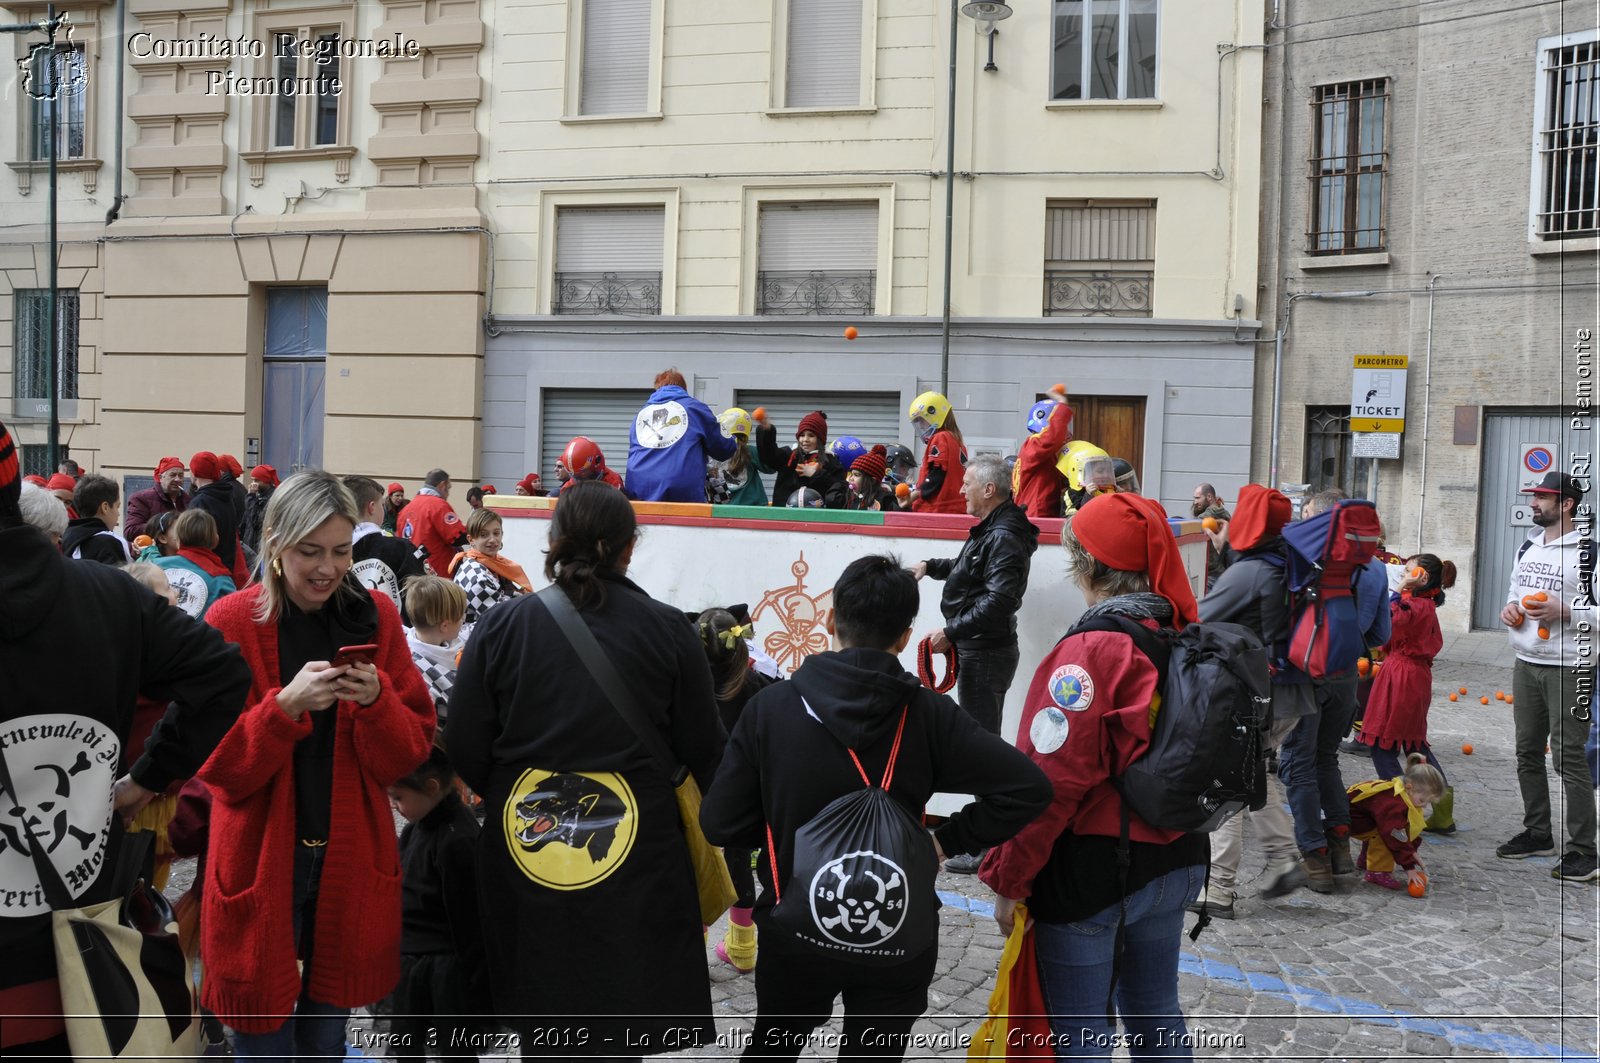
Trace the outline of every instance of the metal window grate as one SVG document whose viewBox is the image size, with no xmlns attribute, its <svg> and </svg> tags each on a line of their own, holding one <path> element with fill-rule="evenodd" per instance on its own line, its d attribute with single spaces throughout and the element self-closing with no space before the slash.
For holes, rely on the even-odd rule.
<svg viewBox="0 0 1600 1063">
<path fill-rule="evenodd" d="M 1600 169 L 1596 155 L 1600 148 L 1600 96 L 1595 85 L 1600 78 L 1600 42 L 1589 42 L 1552 50 L 1547 55 L 1546 110 L 1540 117 L 1539 144 L 1541 182 L 1537 232 L 1545 238 L 1594 235 L 1600 231 Z"/>
<path fill-rule="evenodd" d="M 809 271 L 781 271 L 767 270 L 758 273 L 757 314 L 772 316 L 839 315 L 873 315 L 876 284 L 876 271 L 813 270 Z"/>
<path fill-rule="evenodd" d="M 49 381 L 47 340 L 49 291 L 37 289 L 18 289 L 15 293 L 14 349 L 14 395 L 17 400 L 46 400 L 49 396 Z M 78 399 L 79 294 L 77 290 L 58 290 L 57 306 L 58 399 Z"/>
<path fill-rule="evenodd" d="M 1386 78 L 1319 86 L 1313 92 L 1313 142 L 1309 168 L 1311 190 L 1307 248 L 1311 254 L 1353 254 L 1382 250 L 1386 245 L 1385 208 L 1388 161 L 1386 130 L 1389 96 Z"/>
<path fill-rule="evenodd" d="M 1353 498 L 1366 497 L 1370 469 L 1377 459 L 1350 457 L 1351 437 L 1348 406 L 1306 407 L 1305 450 L 1305 478 L 1311 493 L 1337 487 Z"/>
<path fill-rule="evenodd" d="M 661 314 L 662 273 L 658 271 L 562 271 L 554 274 L 554 295 L 551 312 L 560 315 L 602 315 L 653 316 Z"/>
<path fill-rule="evenodd" d="M 1150 200 L 1080 200 L 1048 202 L 1047 207 L 1043 305 L 1043 316 L 1089 316 L 1152 317 L 1156 234 L 1156 204 Z"/>
</svg>

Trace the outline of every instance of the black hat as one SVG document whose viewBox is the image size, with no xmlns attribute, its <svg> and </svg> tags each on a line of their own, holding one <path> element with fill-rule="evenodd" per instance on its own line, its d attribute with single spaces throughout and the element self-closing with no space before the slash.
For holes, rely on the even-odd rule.
<svg viewBox="0 0 1600 1063">
<path fill-rule="evenodd" d="M 1584 489 L 1579 480 L 1573 476 L 1555 471 L 1547 472 L 1537 485 L 1523 489 L 1523 493 L 1557 494 L 1578 502 L 1582 501 Z"/>
</svg>

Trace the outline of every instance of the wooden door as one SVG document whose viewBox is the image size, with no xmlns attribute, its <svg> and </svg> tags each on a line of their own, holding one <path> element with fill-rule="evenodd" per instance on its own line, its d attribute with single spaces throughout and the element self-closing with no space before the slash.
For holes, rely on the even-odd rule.
<svg viewBox="0 0 1600 1063">
<path fill-rule="evenodd" d="M 1144 466 L 1145 396 L 1092 396 L 1073 394 L 1069 399 L 1074 411 L 1073 438 L 1085 440 L 1098 446 L 1113 457 L 1127 460 L 1139 476 L 1142 490 L 1145 483 Z"/>
</svg>

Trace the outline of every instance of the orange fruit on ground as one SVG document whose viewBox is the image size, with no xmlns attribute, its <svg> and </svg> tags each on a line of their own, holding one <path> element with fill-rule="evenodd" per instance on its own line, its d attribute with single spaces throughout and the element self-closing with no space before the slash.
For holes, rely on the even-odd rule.
<svg viewBox="0 0 1600 1063">
<path fill-rule="evenodd" d="M 1468 694 L 1468 688 L 1464 686 L 1459 688 L 1458 692 L 1460 695 L 1464 695 Z"/>
<path fill-rule="evenodd" d="M 1203 526 L 1207 531 L 1216 532 L 1220 530 L 1220 522 L 1214 517 L 1208 516 L 1201 521 Z"/>
<path fill-rule="evenodd" d="M 1512 704 L 1514 700 L 1512 695 L 1507 695 L 1505 702 L 1507 704 Z"/>
<path fill-rule="evenodd" d="M 1548 628 L 1541 626 L 1536 633 L 1541 640 L 1548 640 L 1550 637 L 1550 632 Z"/>
<path fill-rule="evenodd" d="M 853 326 L 847 326 L 844 330 L 844 338 L 847 340 L 855 340 L 859 335 L 857 328 Z"/>
<path fill-rule="evenodd" d="M 1480 698 L 1480 703 L 1483 705 L 1487 705 L 1489 702 L 1489 697 L 1485 695 Z"/>
<path fill-rule="evenodd" d="M 1452 693 L 1448 695 L 1448 700 L 1452 702 L 1457 702 L 1459 697 L 1457 693 Z"/>
<path fill-rule="evenodd" d="M 1410 883 L 1407 888 L 1409 895 L 1415 898 L 1420 898 L 1424 896 L 1426 892 L 1426 886 L 1421 883 Z"/>
<path fill-rule="evenodd" d="M 1494 698 L 1498 701 L 1504 701 L 1506 696 L 1504 691 L 1497 691 Z"/>
<path fill-rule="evenodd" d="M 1461 748 L 1463 755 L 1472 755 L 1474 748 L 1472 744 L 1466 742 Z"/>
</svg>

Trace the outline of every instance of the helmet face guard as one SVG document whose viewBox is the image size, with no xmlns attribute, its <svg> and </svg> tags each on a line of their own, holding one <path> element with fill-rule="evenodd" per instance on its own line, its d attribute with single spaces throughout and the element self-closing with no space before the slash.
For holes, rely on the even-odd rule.
<svg viewBox="0 0 1600 1063">
<path fill-rule="evenodd" d="M 929 391 L 918 395 L 912 402 L 907 412 L 908 419 L 912 422 L 920 437 L 925 441 L 931 438 L 932 434 L 944 425 L 951 411 L 951 405 L 947 397 L 937 392 Z"/>
<path fill-rule="evenodd" d="M 914 430 L 923 442 L 928 442 L 938 430 L 938 426 L 920 417 L 916 417 L 911 420 Z"/>
</svg>

